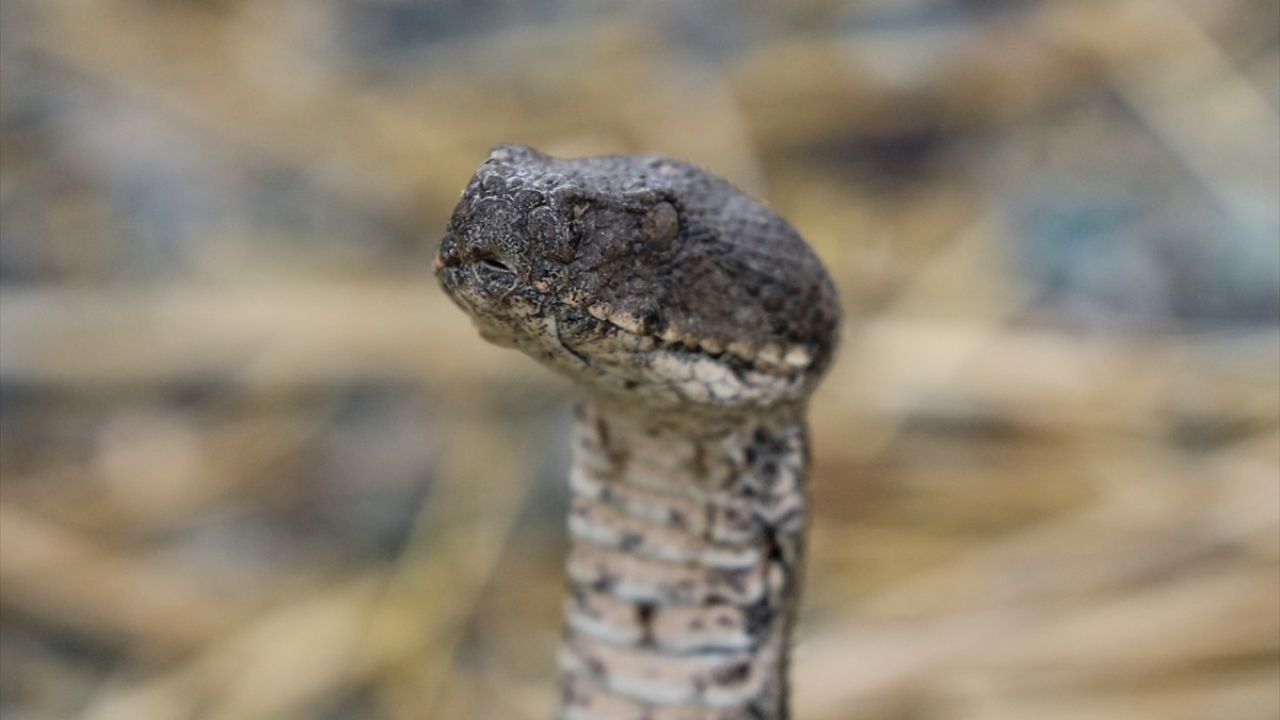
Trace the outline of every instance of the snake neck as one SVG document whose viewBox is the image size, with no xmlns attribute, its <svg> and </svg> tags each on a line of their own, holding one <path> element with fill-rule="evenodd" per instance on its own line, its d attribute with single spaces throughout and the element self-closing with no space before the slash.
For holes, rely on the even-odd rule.
<svg viewBox="0 0 1280 720">
<path fill-rule="evenodd" d="M 724 422 L 699 432 L 655 418 L 640 418 L 588 402 L 576 414 L 571 483 L 569 583 L 565 637 L 561 653 L 561 720 L 787 720 L 788 637 L 798 599 L 806 504 L 807 443 L 802 408 L 788 407 Z"/>
</svg>

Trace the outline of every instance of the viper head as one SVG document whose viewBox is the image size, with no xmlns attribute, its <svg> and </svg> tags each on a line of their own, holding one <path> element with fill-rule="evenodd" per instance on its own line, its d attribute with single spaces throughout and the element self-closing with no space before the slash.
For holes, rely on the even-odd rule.
<svg viewBox="0 0 1280 720">
<path fill-rule="evenodd" d="M 764 407 L 804 398 L 824 373 L 836 344 L 839 304 L 833 285 L 818 259 L 787 223 L 719 178 L 684 162 L 657 156 L 608 156 L 568 160 L 553 158 L 521 145 L 496 147 L 471 179 L 449 221 L 436 260 L 436 273 L 449 296 L 471 316 L 484 338 L 516 348 L 573 377 L 590 391 L 657 408 L 695 406 L 706 410 Z"/>
</svg>

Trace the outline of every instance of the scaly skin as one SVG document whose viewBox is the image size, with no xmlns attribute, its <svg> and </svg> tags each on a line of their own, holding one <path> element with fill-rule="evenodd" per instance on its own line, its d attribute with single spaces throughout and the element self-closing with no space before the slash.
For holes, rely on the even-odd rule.
<svg viewBox="0 0 1280 720">
<path fill-rule="evenodd" d="M 470 181 L 446 231 L 435 267 L 444 288 L 489 341 L 517 348 L 574 379 L 586 395 L 575 422 L 567 626 L 560 656 L 562 687 L 559 717 L 565 720 L 787 720 L 788 641 L 800 590 L 808 459 L 804 406 L 835 351 L 839 307 L 835 291 L 821 264 L 788 224 L 726 183 L 691 165 L 667 158 L 620 156 L 561 161 L 521 146 L 500 146 Z"/>
</svg>

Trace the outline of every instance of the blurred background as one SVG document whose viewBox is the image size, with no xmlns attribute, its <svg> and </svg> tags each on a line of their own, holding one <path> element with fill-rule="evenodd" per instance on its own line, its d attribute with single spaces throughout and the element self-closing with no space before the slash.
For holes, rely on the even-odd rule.
<svg viewBox="0 0 1280 720">
<path fill-rule="evenodd" d="M 975 0 L 592 3 L 577 1 L 3 0 L 0 18 L 0 716 L 6 720 L 537 720 L 550 717 L 558 625 L 571 387 L 518 354 L 484 344 L 434 283 L 430 261 L 453 202 L 492 144 L 521 141 L 558 155 L 658 151 L 695 161 L 763 198 L 793 222 L 834 272 L 847 312 L 843 352 L 812 406 L 815 453 L 810 570 L 795 662 L 798 720 L 1280 719 L 1280 4 L 1266 0 Z"/>
</svg>

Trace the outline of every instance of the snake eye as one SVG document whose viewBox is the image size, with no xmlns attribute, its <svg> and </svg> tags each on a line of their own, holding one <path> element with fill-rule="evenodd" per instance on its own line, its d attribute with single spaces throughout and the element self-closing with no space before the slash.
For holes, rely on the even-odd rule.
<svg viewBox="0 0 1280 720">
<path fill-rule="evenodd" d="M 651 247 L 660 251 L 666 251 L 673 248 L 677 240 L 679 228 L 679 220 L 677 212 L 673 205 L 664 201 L 656 204 L 645 218 L 644 225 L 644 231 L 646 240 Z"/>
</svg>

